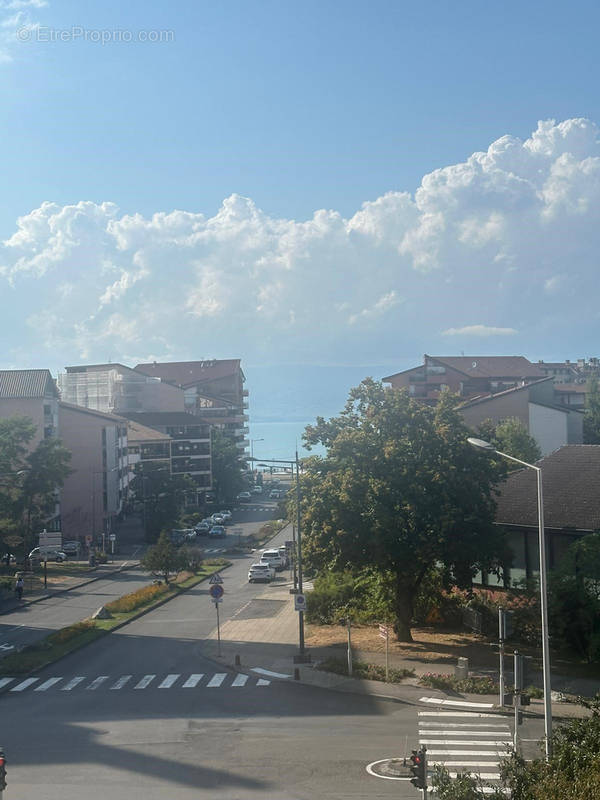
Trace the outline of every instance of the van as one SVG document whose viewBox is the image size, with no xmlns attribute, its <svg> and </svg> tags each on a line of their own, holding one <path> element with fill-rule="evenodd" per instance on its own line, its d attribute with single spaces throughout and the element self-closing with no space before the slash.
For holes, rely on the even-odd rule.
<svg viewBox="0 0 600 800">
<path fill-rule="evenodd" d="M 263 552 L 261 556 L 261 561 L 268 563 L 273 567 L 274 567 L 276 571 L 280 571 L 284 569 L 285 563 L 278 550 L 276 549 L 268 549 Z"/>
<path fill-rule="evenodd" d="M 33 561 L 44 561 L 49 560 L 51 561 L 62 562 L 66 560 L 66 555 L 59 547 L 55 546 L 46 545 L 34 548 L 29 554 L 28 558 Z"/>
</svg>

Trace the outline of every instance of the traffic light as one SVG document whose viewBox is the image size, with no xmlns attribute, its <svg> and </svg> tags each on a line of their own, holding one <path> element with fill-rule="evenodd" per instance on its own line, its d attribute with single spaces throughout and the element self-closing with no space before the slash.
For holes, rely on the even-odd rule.
<svg viewBox="0 0 600 800">
<path fill-rule="evenodd" d="M 420 751 L 413 750 L 410 758 L 411 762 L 410 771 L 413 776 L 410 781 L 412 785 L 419 789 L 426 789 L 426 754 L 424 749 L 418 750 Z"/>
<path fill-rule="evenodd" d="M 0 792 L 4 791 L 7 785 L 6 778 L 6 762 L 4 750 L 0 747 Z"/>
</svg>

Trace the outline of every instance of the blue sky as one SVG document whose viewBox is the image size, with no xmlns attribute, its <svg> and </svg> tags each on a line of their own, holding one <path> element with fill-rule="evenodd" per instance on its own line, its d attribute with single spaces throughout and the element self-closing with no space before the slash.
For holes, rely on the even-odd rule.
<svg viewBox="0 0 600 800">
<path fill-rule="evenodd" d="M 423 353 L 522 353 L 533 359 L 591 356 L 598 331 L 595 292 L 600 162 L 597 34 L 600 12 L 597 4 L 442 2 L 203 2 L 0 0 L 0 117 L 3 201 L 0 207 L 0 270 L 3 351 L 0 367 L 49 366 L 54 370 L 84 361 L 241 356 L 248 365 L 306 364 L 383 365 L 394 371 L 416 362 Z M 164 42 L 136 42 L 140 35 L 163 34 Z M 118 40 L 100 45 L 101 34 Z"/>
</svg>

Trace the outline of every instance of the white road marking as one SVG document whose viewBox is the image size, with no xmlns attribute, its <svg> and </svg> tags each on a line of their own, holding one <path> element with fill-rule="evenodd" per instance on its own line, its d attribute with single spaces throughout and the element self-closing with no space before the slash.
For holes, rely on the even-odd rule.
<svg viewBox="0 0 600 800">
<path fill-rule="evenodd" d="M 223 682 L 227 675 L 227 673 L 216 673 L 207 684 L 207 688 L 212 688 L 219 687 Z"/>
<path fill-rule="evenodd" d="M 65 685 L 61 690 L 64 691 L 70 691 L 74 688 L 79 684 L 85 680 L 85 676 L 79 676 L 74 678 Z"/>
<path fill-rule="evenodd" d="M 0 678 L 0 689 L 7 685 L 14 680 L 16 679 L 12 677 L 6 677 L 4 678 Z"/>
<path fill-rule="evenodd" d="M 4 643 L 0 645 L 0 650 L 5 651 L 9 651 L 13 649 L 14 649 L 14 645 L 10 645 L 6 643 Z"/>
<path fill-rule="evenodd" d="M 109 688 L 112 690 L 119 690 L 125 686 L 129 682 L 133 676 L 131 675 L 123 675 Z"/>
<path fill-rule="evenodd" d="M 492 703 L 481 703 L 465 701 L 457 701 L 440 698 L 430 697 L 421 697 L 419 702 L 424 702 L 452 706 L 462 706 L 476 708 L 493 708 L 494 704 Z"/>
<path fill-rule="evenodd" d="M 487 746 L 491 747 L 504 746 L 508 743 L 512 742 L 512 736 L 503 736 L 493 740 L 470 740 L 460 741 L 444 739 L 432 739 L 426 738 L 420 739 L 420 743 L 428 745 L 450 745 L 457 746 L 461 745 L 468 746 L 479 746 L 477 747 Z"/>
<path fill-rule="evenodd" d="M 92 681 L 93 682 L 86 687 L 87 690 L 95 690 L 110 677 L 104 674 L 103 676 L 99 676 Z"/>
<path fill-rule="evenodd" d="M 419 716 L 448 718 L 448 717 L 481 719 L 482 718 L 486 718 L 503 719 L 500 715 L 492 713 L 487 713 L 452 711 L 418 711 Z"/>
<path fill-rule="evenodd" d="M 58 677 L 53 677 L 47 680 L 35 688 L 34 691 L 45 691 L 49 688 L 62 680 L 62 676 Z"/>
<path fill-rule="evenodd" d="M 168 674 L 164 679 L 158 686 L 159 689 L 170 688 L 177 680 L 180 676 L 180 674 Z"/>
<path fill-rule="evenodd" d="M 485 767 L 498 766 L 500 762 L 497 760 L 485 761 L 466 761 L 428 760 L 427 764 L 432 766 L 439 765 L 443 765 L 446 767 Z"/>
<path fill-rule="evenodd" d="M 248 679 L 249 676 L 245 674 L 238 674 L 237 676 L 232 683 L 232 687 L 243 687 L 246 683 Z"/>
<path fill-rule="evenodd" d="M 193 674 L 187 679 L 183 685 L 183 688 L 195 688 L 204 676 L 204 673 L 199 674 Z"/>
<path fill-rule="evenodd" d="M 293 677 L 289 674 L 286 674 L 267 670 L 262 668 L 252 668 L 251 672 L 252 671 L 256 673 L 270 677 L 281 678 L 289 678 Z"/>
<path fill-rule="evenodd" d="M 156 676 L 155 674 L 151 674 L 143 677 L 133 689 L 145 689 L 153 681 Z"/>
<path fill-rule="evenodd" d="M 33 684 L 37 682 L 40 678 L 28 678 L 12 688 L 10 691 L 13 692 L 19 692 L 23 691 Z"/>
<path fill-rule="evenodd" d="M 270 680 L 260 679 L 257 681 L 257 686 L 265 686 L 270 685 Z"/>
<path fill-rule="evenodd" d="M 377 765 L 394 759 L 389 758 L 387 759 L 382 759 L 371 763 L 366 766 L 366 771 L 372 776 L 384 779 L 391 780 L 408 780 L 408 778 L 398 777 L 400 776 L 383 775 L 376 772 L 373 768 Z"/>
<path fill-rule="evenodd" d="M 500 780 L 500 773 L 477 773 L 478 778 L 482 780 Z M 459 772 L 449 772 L 449 776 L 452 778 L 457 778 Z"/>
<path fill-rule="evenodd" d="M 428 756 L 444 756 L 448 755 L 453 756 L 479 756 L 486 755 L 504 757 L 512 749 L 508 746 L 505 746 L 500 749 L 492 750 L 488 751 L 474 750 L 427 750 Z M 481 741 L 474 744 L 481 745 Z M 450 743 L 456 745 L 456 742 Z"/>
<path fill-rule="evenodd" d="M 471 736 L 485 736 L 487 737 L 495 735 L 500 735 L 503 740 L 505 738 L 502 731 L 488 730 L 477 730 L 459 731 L 437 730 L 423 730 L 419 729 L 419 735 L 436 736 L 454 736 L 458 737 Z M 512 740 L 511 736 L 507 735 L 506 738 Z M 509 731 L 511 730 L 507 727 L 503 730 Z"/>
<path fill-rule="evenodd" d="M 438 721 L 435 722 L 419 721 L 420 728 L 433 727 L 438 727 L 442 724 L 447 728 L 454 728 L 473 729 L 474 725 L 473 723 L 450 723 Z M 485 728 L 499 728 L 507 730 L 511 730 L 508 724 L 496 722 L 483 722 L 478 727 L 478 729 Z"/>
</svg>

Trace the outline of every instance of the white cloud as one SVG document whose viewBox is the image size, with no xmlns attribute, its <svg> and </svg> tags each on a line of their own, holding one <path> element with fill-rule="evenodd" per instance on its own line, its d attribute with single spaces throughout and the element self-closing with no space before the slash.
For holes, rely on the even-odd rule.
<svg viewBox="0 0 600 800">
<path fill-rule="evenodd" d="M 51 356 L 64 364 L 82 359 L 130 358 L 190 358 L 209 353 L 216 357 L 239 355 L 250 361 L 389 362 L 401 355 L 418 359 L 425 349 L 430 353 L 452 336 L 487 337 L 490 351 L 510 335 L 512 351 L 536 357 L 564 347 L 564 331 L 568 329 L 576 341 L 597 341 L 597 277 L 600 246 L 600 148 L 596 124 L 575 118 L 561 123 L 542 122 L 527 142 L 506 135 L 466 160 L 425 175 L 415 195 L 393 191 L 366 203 L 348 220 L 334 210 L 318 210 L 307 220 L 297 221 L 266 214 L 250 199 L 233 194 L 213 216 L 178 210 L 151 215 L 122 214 L 114 204 L 82 201 L 64 206 L 49 201 L 17 220 L 15 232 L 0 246 L 0 279 L 11 306 L 29 326 L 11 322 L 4 359 L 10 363 L 28 347 L 42 364 Z M 471 325 L 474 313 L 489 324 Z"/>
<path fill-rule="evenodd" d="M 30 15 L 32 10 L 43 8 L 48 5 L 47 0 L 0 0 L 0 62 L 7 62 L 12 61 L 15 48 L 19 46 L 23 46 L 33 38 L 33 33 L 40 24 Z"/>
<path fill-rule="evenodd" d="M 480 324 L 456 328 L 450 328 L 442 332 L 444 336 L 461 336 L 480 337 L 503 336 L 511 336 L 519 333 L 516 329 L 508 327 L 500 327 L 488 326 Z"/>
</svg>

